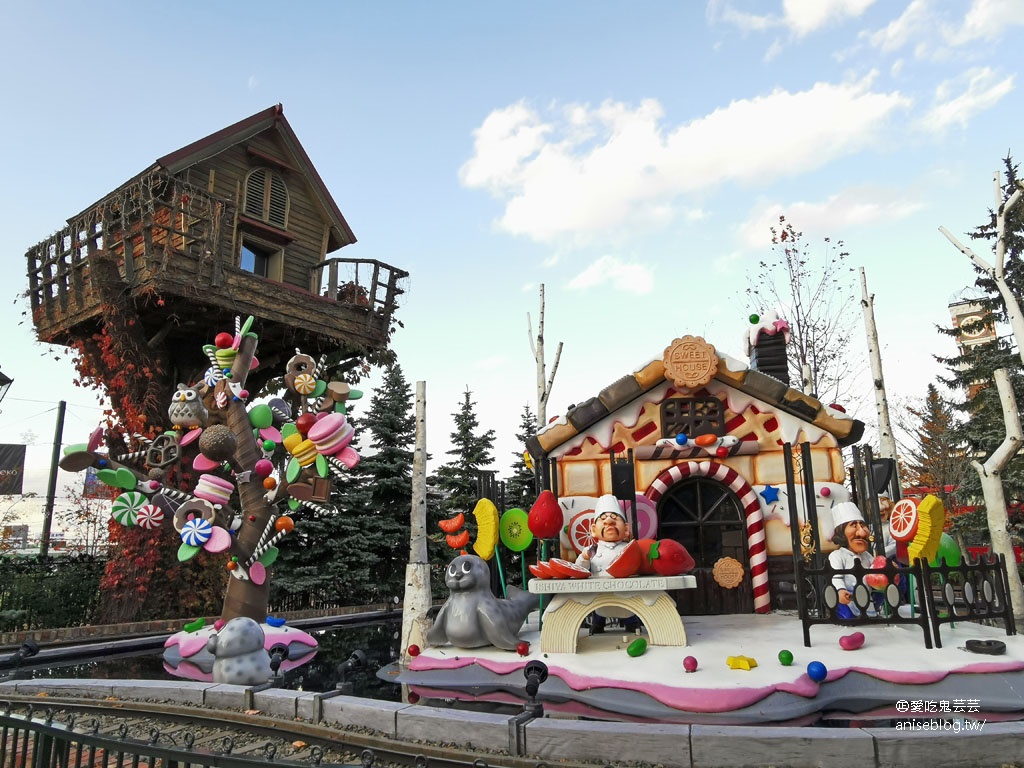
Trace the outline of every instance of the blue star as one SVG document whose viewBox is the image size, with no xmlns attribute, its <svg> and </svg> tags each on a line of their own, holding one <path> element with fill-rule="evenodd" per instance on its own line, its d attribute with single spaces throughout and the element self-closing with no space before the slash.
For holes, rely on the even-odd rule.
<svg viewBox="0 0 1024 768">
<path fill-rule="evenodd" d="M 760 494 L 764 500 L 766 504 L 769 504 L 777 502 L 779 497 L 779 489 L 770 485 L 766 485 L 764 489 Z"/>
</svg>

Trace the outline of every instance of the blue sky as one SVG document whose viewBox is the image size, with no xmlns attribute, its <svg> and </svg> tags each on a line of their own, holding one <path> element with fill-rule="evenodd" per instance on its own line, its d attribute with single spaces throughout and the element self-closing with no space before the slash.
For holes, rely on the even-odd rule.
<svg viewBox="0 0 1024 768">
<path fill-rule="evenodd" d="M 678 335 L 702 335 L 724 352 L 741 359 L 749 307 L 740 299 L 747 272 L 770 253 L 768 227 L 782 212 L 814 245 L 826 235 L 846 242 L 851 265 L 865 267 L 873 294 L 891 400 L 920 396 L 939 370 L 931 355 L 955 352 L 933 326 L 948 323 L 948 298 L 974 279 L 970 264 L 937 231 L 941 224 L 960 236 L 981 222 L 993 201 L 992 176 L 1018 136 L 1024 115 L 1018 72 L 1024 5 L 1016 0 L 804 0 L 613 3 L 337 2 L 215 4 L 185 1 L 171 6 L 124 2 L 4 4 L 2 26 L 4 184 L 0 186 L 6 249 L 0 366 L 16 383 L 0 408 L 0 443 L 34 431 L 27 488 L 43 494 L 57 400 L 70 402 L 64 440 L 76 443 L 95 426 L 100 412 L 89 394 L 72 386 L 73 374 L 21 324 L 24 252 L 73 215 L 166 153 L 278 102 L 360 241 L 342 255 L 383 260 L 412 273 L 395 347 L 409 382 L 427 381 L 429 452 L 444 461 L 451 418 L 468 386 L 483 426 L 497 430 L 496 469 L 507 474 L 522 406 L 535 403 L 535 371 L 527 333 L 527 312 L 537 321 L 537 285 L 546 284 L 549 363 L 558 342 L 565 342 L 548 413 L 556 415 L 657 355 Z M 861 419 L 873 421 L 871 399 L 865 396 Z"/>
</svg>

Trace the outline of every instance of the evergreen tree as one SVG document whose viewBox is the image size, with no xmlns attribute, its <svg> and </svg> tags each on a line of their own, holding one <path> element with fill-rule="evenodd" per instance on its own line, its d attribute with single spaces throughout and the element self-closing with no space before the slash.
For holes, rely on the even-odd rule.
<svg viewBox="0 0 1024 768">
<path fill-rule="evenodd" d="M 294 609 L 320 607 L 324 601 L 354 605 L 382 602 L 386 597 L 379 589 L 380 562 L 373 529 L 365 523 L 368 513 L 368 494 L 365 474 L 351 470 L 340 477 L 332 475 L 331 501 L 320 510 L 300 508 L 290 513 L 295 522 L 294 532 L 282 540 L 278 546 L 280 554 L 275 564 L 272 602 L 275 606 L 286 605 Z M 359 435 L 361 426 L 350 409 L 346 418 Z"/>
<path fill-rule="evenodd" d="M 968 347 L 957 357 L 937 358 L 949 368 L 949 376 L 943 379 L 944 383 L 964 393 L 964 401 L 956 406 L 965 415 L 955 432 L 955 438 L 966 447 L 968 457 L 983 460 L 1002 442 L 1005 432 L 1001 403 L 992 377 L 997 368 L 1007 368 L 1018 405 L 1024 402 L 1024 380 L 1021 376 L 1021 360 L 1012 335 L 1002 336 L 991 342 Z M 1024 293 L 1024 212 L 1018 204 L 1007 216 L 1005 274 L 1012 291 L 1019 299 Z M 981 322 L 1004 322 L 1007 318 L 1006 305 L 991 276 L 975 267 L 978 274 L 975 284 L 985 296 L 977 300 L 987 314 Z M 1011 510 L 1024 502 L 1024 459 L 1018 454 L 1001 472 L 1006 501 Z M 958 495 L 961 504 L 984 505 L 977 472 L 965 472 Z M 990 209 L 987 222 L 970 234 L 972 239 L 994 241 L 996 237 L 996 212 Z M 1004 161 L 1005 172 L 1004 201 L 1018 187 L 1018 168 L 1008 156 Z M 941 331 L 956 338 L 965 329 L 952 328 Z"/>
<path fill-rule="evenodd" d="M 395 361 L 386 366 L 382 383 L 371 401 L 365 421 L 371 434 L 370 450 L 357 469 L 367 479 L 366 490 L 369 502 L 364 521 L 375 542 L 373 548 L 378 562 L 377 577 L 381 594 L 387 598 L 402 595 L 409 550 L 410 516 L 412 489 L 412 466 L 415 435 L 415 416 L 413 412 L 413 395 L 400 367 Z"/>
<path fill-rule="evenodd" d="M 516 434 L 517 444 L 520 448 L 520 452 L 513 452 L 514 460 L 511 467 L 511 475 L 505 485 L 505 496 L 506 506 L 510 508 L 518 507 L 528 510 L 537 497 L 535 472 L 528 467 L 524 456 L 526 441 L 537 432 L 536 417 L 527 403 L 523 408 L 519 429 Z"/>
<path fill-rule="evenodd" d="M 439 467 L 429 481 L 439 492 L 440 498 L 436 504 L 428 504 L 428 531 L 438 531 L 437 522 L 444 517 L 449 517 L 460 512 L 465 514 L 466 527 L 470 532 L 470 542 L 474 539 L 476 533 L 471 513 L 479 497 L 478 486 L 480 472 L 493 462 L 491 454 L 494 441 L 494 430 L 479 432 L 479 425 L 471 392 L 467 388 L 460 409 L 453 415 L 456 427 L 450 435 L 451 447 L 446 453 L 453 458 L 447 463 Z M 428 541 L 429 558 L 432 565 L 432 585 L 435 595 L 447 593 L 443 581 L 444 568 L 457 552 L 451 549 L 443 536 L 432 537 Z"/>
<path fill-rule="evenodd" d="M 495 433 L 492 429 L 479 434 L 479 425 L 471 392 L 467 388 L 458 412 L 452 414 L 455 420 L 455 429 L 450 435 L 451 447 L 446 453 L 454 458 L 436 470 L 436 485 L 443 494 L 438 508 L 440 513 L 471 512 L 478 498 L 478 479 L 480 471 L 493 462 L 492 455 Z"/>
</svg>

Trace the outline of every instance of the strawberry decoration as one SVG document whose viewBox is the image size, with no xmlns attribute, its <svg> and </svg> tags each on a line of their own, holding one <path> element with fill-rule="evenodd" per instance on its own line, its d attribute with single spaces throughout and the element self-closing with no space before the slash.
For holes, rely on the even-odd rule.
<svg viewBox="0 0 1024 768">
<path fill-rule="evenodd" d="M 553 493 L 549 490 L 544 490 L 530 509 L 528 517 L 528 527 L 535 537 L 542 539 L 549 539 L 557 537 L 562 529 L 563 523 L 562 511 Z"/>
</svg>

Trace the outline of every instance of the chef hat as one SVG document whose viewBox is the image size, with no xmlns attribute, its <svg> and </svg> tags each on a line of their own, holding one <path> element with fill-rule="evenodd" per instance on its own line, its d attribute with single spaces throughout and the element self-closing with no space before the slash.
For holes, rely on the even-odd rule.
<svg viewBox="0 0 1024 768">
<path fill-rule="evenodd" d="M 611 513 L 616 514 L 625 521 L 629 522 L 628 518 L 618 500 L 613 494 L 604 494 L 597 500 L 594 511 L 594 520 L 597 520 L 602 514 Z"/>
<path fill-rule="evenodd" d="M 855 521 L 865 522 L 862 514 L 856 504 L 850 501 L 845 501 L 835 504 L 832 508 L 833 528 L 838 529 L 850 522 Z"/>
</svg>

